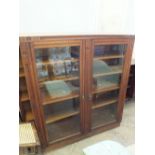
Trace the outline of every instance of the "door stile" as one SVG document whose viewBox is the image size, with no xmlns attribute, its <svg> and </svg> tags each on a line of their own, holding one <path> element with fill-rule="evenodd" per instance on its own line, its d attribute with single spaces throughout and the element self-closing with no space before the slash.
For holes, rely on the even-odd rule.
<svg viewBox="0 0 155 155">
<path fill-rule="evenodd" d="M 122 118 L 123 110 L 125 102 L 127 88 L 128 82 L 129 77 L 130 67 L 132 56 L 133 47 L 134 43 L 134 38 L 129 38 L 128 41 L 127 51 L 126 51 L 124 59 L 123 71 L 121 81 L 120 90 L 118 103 L 117 110 L 117 121 L 120 122 L 121 122 Z"/>
<path fill-rule="evenodd" d="M 28 89 L 29 96 L 30 98 L 30 102 L 35 119 L 35 123 L 38 133 L 40 141 L 43 147 L 46 147 L 47 145 L 47 141 L 45 136 L 43 135 L 47 135 L 45 133 L 45 129 L 43 124 L 42 113 L 40 108 L 40 104 L 38 104 L 38 98 L 36 92 L 35 94 L 36 89 L 36 85 L 35 84 L 36 80 L 33 75 L 34 75 L 33 62 L 31 56 L 31 42 L 24 42 L 20 43 L 21 50 L 21 54 L 23 62 L 24 72 L 25 70 L 26 81 Z"/>
<path fill-rule="evenodd" d="M 37 74 L 36 70 L 35 57 L 34 52 L 35 54 L 34 48 L 34 44 L 32 41 L 31 46 L 31 60 L 33 68 L 33 75 L 35 87 L 35 91 L 36 93 L 37 99 L 35 103 L 36 104 L 38 104 L 40 111 L 41 122 L 42 124 L 43 136 L 46 141 L 46 145 L 48 145 L 47 135 L 47 131 L 45 125 L 45 119 L 43 111 L 43 107 L 41 102 L 42 100 L 40 96 L 41 96 L 39 89 Z"/>
<path fill-rule="evenodd" d="M 91 112 L 92 96 L 91 91 L 92 87 L 91 89 L 92 83 L 92 63 L 93 57 L 92 59 L 93 53 L 92 55 L 93 50 L 92 47 L 93 49 L 92 44 L 92 40 L 88 39 L 90 40 L 86 40 L 86 48 L 85 46 L 86 52 L 86 60 L 88 61 L 85 61 L 85 71 L 86 69 L 85 74 L 85 132 L 88 132 L 86 133 L 90 132 L 91 128 Z"/>
<path fill-rule="evenodd" d="M 84 81 L 85 69 L 84 71 L 85 63 L 85 42 L 83 39 L 80 44 L 80 123 L 81 133 L 83 134 L 85 131 L 85 110 L 84 112 L 85 108 L 85 102 L 84 87 Z"/>
<path fill-rule="evenodd" d="M 39 90 L 39 86 L 38 82 L 36 66 L 35 61 L 34 49 L 38 46 L 35 45 L 35 48 L 34 48 L 34 44 L 36 44 L 38 42 L 33 42 L 35 43 L 31 45 L 31 59 L 33 66 L 33 73 L 34 77 L 35 81 L 34 79 L 35 90 L 37 98 L 36 99 L 36 103 L 39 103 L 40 109 L 40 113 L 41 119 L 40 121 L 42 125 L 42 131 L 43 129 L 42 135 L 46 141 L 46 145 L 48 145 L 48 134 L 47 129 L 45 125 L 45 118 L 43 108 L 41 95 Z M 80 63 L 81 61 L 80 68 L 80 130 L 82 134 L 84 131 L 84 111 L 83 113 L 84 107 L 83 107 L 84 105 L 84 101 L 82 97 L 84 93 L 83 80 L 83 57 L 82 55 L 84 51 L 83 49 L 84 49 L 83 43 L 81 40 L 79 45 L 80 47 Z M 73 43 L 69 43 L 70 47 L 72 44 Z M 42 44 L 39 45 L 42 46 Z"/>
</svg>

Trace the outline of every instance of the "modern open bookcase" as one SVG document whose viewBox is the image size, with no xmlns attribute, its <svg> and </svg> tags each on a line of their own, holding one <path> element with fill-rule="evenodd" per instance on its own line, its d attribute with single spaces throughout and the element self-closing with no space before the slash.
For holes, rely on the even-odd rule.
<svg viewBox="0 0 155 155">
<path fill-rule="evenodd" d="M 54 147 L 65 145 L 76 141 L 99 132 L 113 128 L 119 125 L 121 121 L 126 93 L 130 67 L 132 52 L 134 41 L 134 36 L 130 35 L 91 35 L 89 36 L 52 36 L 30 37 L 20 37 L 20 48 L 22 64 L 23 64 L 24 76 L 27 84 L 28 94 L 35 123 L 41 143 L 43 147 L 50 145 Z"/>
</svg>

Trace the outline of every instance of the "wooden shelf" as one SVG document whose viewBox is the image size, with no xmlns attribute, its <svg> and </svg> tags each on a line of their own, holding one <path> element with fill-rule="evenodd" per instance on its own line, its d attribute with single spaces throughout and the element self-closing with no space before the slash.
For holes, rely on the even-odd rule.
<svg viewBox="0 0 155 155">
<path fill-rule="evenodd" d="M 68 61 L 71 62 L 78 62 L 80 60 L 78 59 L 73 58 L 71 59 L 62 60 L 52 61 L 46 60 L 45 62 L 45 60 L 41 62 L 37 62 L 36 65 L 53 65 L 55 63 L 63 63 Z"/>
<path fill-rule="evenodd" d="M 94 58 L 94 60 L 105 60 L 110 59 L 123 58 L 125 56 L 123 55 L 111 55 L 109 56 L 99 56 Z"/>
<path fill-rule="evenodd" d="M 69 77 L 65 76 L 60 76 L 62 77 L 56 77 L 51 79 L 53 80 L 57 80 L 70 81 L 79 79 L 79 77 L 77 76 L 67 76 Z"/>
<path fill-rule="evenodd" d="M 92 120 L 91 125 L 92 123 L 92 129 L 99 128 L 104 126 L 108 124 L 110 124 L 116 122 L 116 112 L 117 108 L 116 108 L 115 104 L 111 105 L 113 106 L 113 108 L 110 106 L 106 106 L 102 108 L 99 108 L 92 110 Z"/>
<path fill-rule="evenodd" d="M 77 80 L 80 78 L 77 76 L 67 76 L 69 77 L 65 76 L 62 76 L 53 78 L 49 79 L 51 78 L 48 79 L 46 78 L 39 81 L 40 83 L 41 88 L 43 86 L 45 82 L 50 80 L 51 81 L 57 80 L 70 81 Z"/>
<path fill-rule="evenodd" d="M 52 123 L 66 118 L 69 117 L 74 116 L 80 113 L 78 112 L 80 111 L 75 111 L 71 110 L 73 111 L 65 112 L 60 114 L 56 114 L 52 116 L 47 117 L 46 122 L 46 124 Z"/>
<path fill-rule="evenodd" d="M 68 117 L 68 119 L 64 119 L 63 121 L 58 121 L 54 123 L 47 124 L 46 127 L 47 127 L 48 139 L 49 143 L 61 142 L 59 141 L 69 138 L 69 137 L 72 138 L 72 136 L 79 135 L 80 135 L 80 116 L 78 115 L 73 116 L 75 117 Z"/>
<path fill-rule="evenodd" d="M 63 101 L 71 99 L 78 98 L 79 96 L 79 94 L 75 93 L 70 93 L 72 94 L 62 97 L 56 97 L 44 96 L 43 99 L 44 99 L 42 103 L 43 105 L 52 104 L 54 103 Z"/>
<path fill-rule="evenodd" d="M 32 111 L 28 111 L 25 116 L 25 119 L 27 122 L 35 120 L 34 119 L 34 117 Z"/>
<path fill-rule="evenodd" d="M 24 77 L 25 76 L 24 72 L 24 68 L 21 66 L 19 66 L 19 77 Z"/>
<path fill-rule="evenodd" d="M 22 92 L 21 97 L 21 102 L 29 101 L 29 97 L 27 92 Z"/>
<path fill-rule="evenodd" d="M 112 71 L 111 72 L 99 73 L 96 74 L 92 76 L 95 78 L 96 77 L 105 76 L 117 74 L 121 74 L 122 72 L 122 66 L 115 66 L 111 67 Z"/>
<path fill-rule="evenodd" d="M 19 65 L 19 69 L 23 69 L 23 67 L 20 63 Z"/>
<path fill-rule="evenodd" d="M 20 72 L 19 75 L 20 79 L 22 77 L 26 77 L 25 76 L 24 72 Z"/>
<path fill-rule="evenodd" d="M 96 89 L 92 92 L 94 94 L 104 92 L 106 92 L 119 89 L 121 87 L 119 85 L 115 85 L 114 83 L 114 85 L 106 88 Z"/>
<path fill-rule="evenodd" d="M 96 108 L 104 107 L 104 106 L 112 104 L 118 101 L 118 99 L 116 98 L 114 99 L 109 99 L 105 101 L 101 100 L 103 101 L 98 101 L 98 102 L 93 104 L 92 107 L 92 109 L 98 109 Z"/>
<path fill-rule="evenodd" d="M 113 70 L 111 71 L 122 71 L 123 67 L 122 65 L 117 65 L 113 66 L 111 66 L 109 67 Z"/>
<path fill-rule="evenodd" d="M 19 68 L 22 69 L 23 67 L 22 61 L 21 60 L 21 56 L 19 59 Z"/>
<path fill-rule="evenodd" d="M 104 73 L 95 74 L 93 77 L 96 78 L 94 77 L 106 76 L 110 75 L 121 74 L 122 73 L 121 69 L 120 71 L 116 71 Z"/>
</svg>

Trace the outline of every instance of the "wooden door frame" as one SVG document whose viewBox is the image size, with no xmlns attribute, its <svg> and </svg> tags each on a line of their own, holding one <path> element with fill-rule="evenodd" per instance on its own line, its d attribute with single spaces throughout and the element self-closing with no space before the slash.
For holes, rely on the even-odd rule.
<svg viewBox="0 0 155 155">
<path fill-rule="evenodd" d="M 64 39 L 60 38 L 60 39 L 49 40 L 43 39 L 44 40 L 35 39 L 31 38 L 31 41 L 23 43 L 22 41 L 21 45 L 22 51 L 25 47 L 24 48 L 24 44 L 28 46 L 27 50 L 24 52 L 23 53 L 26 53 L 27 61 L 29 61 L 29 63 L 25 64 L 24 70 L 26 69 L 30 70 L 29 71 L 28 75 L 26 72 L 26 76 L 28 87 L 31 87 L 28 89 L 31 97 L 30 98 L 32 105 L 31 103 L 32 108 L 35 118 L 36 125 L 38 126 L 37 129 L 39 133 L 40 137 L 39 136 L 42 146 L 45 147 L 49 144 L 48 143 L 47 130 L 45 125 L 45 121 L 42 103 L 41 102 L 41 98 L 38 81 L 37 74 L 36 66 L 35 62 L 34 49 L 37 48 L 46 48 L 55 47 L 74 46 L 80 46 L 80 81 L 79 79 L 80 85 L 80 134 L 83 134 L 84 132 L 84 123 L 85 125 L 84 118 L 84 75 L 83 73 L 84 69 L 84 65 L 83 65 L 85 58 L 85 49 L 84 47 L 85 41 L 80 39 L 76 40 L 77 39 Z M 24 54 L 22 58 L 24 59 Z M 68 138 L 68 137 L 69 136 L 65 137 Z M 75 136 L 70 136 L 73 137 Z"/>
<path fill-rule="evenodd" d="M 91 108 L 92 102 L 92 81 L 93 83 L 92 74 L 92 68 L 93 64 L 94 50 L 95 45 L 104 45 L 123 44 L 127 44 L 127 49 L 125 54 L 124 57 L 123 71 L 122 73 L 119 92 L 118 102 L 117 107 L 116 122 L 120 123 L 122 118 L 124 104 L 125 100 L 125 96 L 127 88 L 128 79 L 130 66 L 131 60 L 132 52 L 134 41 L 134 36 L 131 36 L 126 38 L 122 37 L 121 39 L 121 37 L 101 38 L 93 38 L 86 41 L 86 55 L 87 59 L 89 56 L 89 60 L 88 58 L 86 64 L 88 71 L 88 73 L 86 77 L 85 78 L 85 96 L 86 94 L 85 112 L 87 115 L 85 116 L 85 120 L 86 124 L 85 127 L 86 132 L 89 132 L 94 129 L 92 129 L 92 123 L 91 118 L 92 112 Z M 101 128 L 103 127 L 98 127 Z"/>
<path fill-rule="evenodd" d="M 32 59 L 31 54 L 31 46 L 32 42 L 30 41 L 23 41 L 25 42 L 20 42 L 20 47 L 21 55 L 23 63 L 24 70 L 25 74 L 25 76 L 28 92 L 30 98 L 30 102 L 33 114 L 34 114 L 34 119 L 37 130 L 41 144 L 41 145 L 43 148 L 47 146 L 47 140 L 45 136 L 45 129 L 43 125 L 42 114 L 43 116 L 41 109 L 40 104 L 38 104 L 38 97 L 36 93 L 35 94 L 36 88 L 36 81 L 34 77 L 34 72 Z"/>
<path fill-rule="evenodd" d="M 124 64 L 123 71 L 121 79 L 120 92 L 118 103 L 117 114 L 117 121 L 120 122 L 121 122 L 123 113 L 123 110 L 125 102 L 127 89 L 129 77 L 131 62 L 133 49 L 134 43 L 134 37 L 128 39 L 128 43 L 127 50 L 124 57 Z"/>
<path fill-rule="evenodd" d="M 86 42 L 86 48 L 85 46 L 86 52 L 86 57 L 87 61 L 86 61 L 85 65 L 87 68 L 87 76 L 85 76 L 85 115 L 86 113 L 85 118 L 85 132 L 87 133 L 91 132 L 91 99 L 89 95 L 90 93 L 91 95 L 90 89 L 91 91 L 92 83 L 92 75 L 91 77 L 92 73 L 92 53 L 91 55 L 92 51 L 92 39 L 87 39 Z"/>
</svg>

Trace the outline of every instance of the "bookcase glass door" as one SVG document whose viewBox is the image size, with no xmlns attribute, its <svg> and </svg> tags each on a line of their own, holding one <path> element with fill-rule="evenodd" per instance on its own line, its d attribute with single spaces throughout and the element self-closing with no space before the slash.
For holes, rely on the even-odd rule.
<svg viewBox="0 0 155 155">
<path fill-rule="evenodd" d="M 92 85 L 92 92 L 91 96 L 92 100 L 91 111 L 92 109 L 91 118 L 91 129 L 95 128 L 109 124 L 116 121 L 116 116 L 117 106 L 119 94 L 120 84 L 122 72 L 124 61 L 124 56 L 128 45 L 124 44 L 103 45 L 94 45 L 93 58 L 93 69 L 92 76 L 93 80 Z"/>
<path fill-rule="evenodd" d="M 42 48 L 35 48 L 35 60 L 39 87 L 40 91 L 41 101 L 43 107 L 45 122 L 47 133 L 48 141 L 51 142 L 71 136 L 75 135 L 80 133 L 80 46 L 66 46 L 62 47 Z"/>
</svg>

